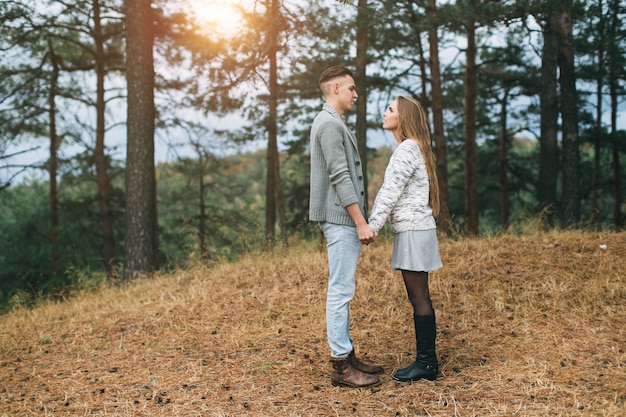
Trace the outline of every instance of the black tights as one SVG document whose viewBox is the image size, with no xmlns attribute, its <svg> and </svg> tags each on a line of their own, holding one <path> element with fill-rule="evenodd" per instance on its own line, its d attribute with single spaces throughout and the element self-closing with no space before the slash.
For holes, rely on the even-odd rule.
<svg viewBox="0 0 626 417">
<path fill-rule="evenodd" d="M 421 272 L 401 270 L 407 292 L 408 297 L 413 307 L 414 313 L 415 315 L 424 316 L 434 315 L 434 312 L 429 294 L 428 279 L 428 272 Z"/>
</svg>

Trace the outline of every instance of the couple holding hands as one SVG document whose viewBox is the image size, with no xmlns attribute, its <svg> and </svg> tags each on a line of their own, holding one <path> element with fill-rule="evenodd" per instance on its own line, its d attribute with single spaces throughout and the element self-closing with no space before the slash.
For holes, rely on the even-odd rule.
<svg viewBox="0 0 626 417">
<path fill-rule="evenodd" d="M 384 371 L 381 366 L 363 363 L 355 355 L 354 342 L 350 336 L 349 304 L 355 293 L 355 277 L 361 245 L 372 243 L 388 219 L 395 237 L 390 267 L 401 272 L 413 310 L 416 344 L 416 359 L 412 364 L 395 372 L 392 376 L 397 381 L 407 382 L 421 379 L 434 380 L 439 369 L 435 350 L 436 324 L 428 286 L 428 272 L 442 267 L 438 246 L 434 216 L 439 212 L 438 184 L 427 116 L 419 102 L 410 97 L 400 96 L 394 99 L 383 114 L 383 128 L 392 132 L 398 143 L 386 169 L 383 184 L 378 192 L 368 223 L 363 179 L 364 175 L 355 137 L 342 119 L 345 112 L 351 110 L 357 95 L 353 74 L 346 67 L 334 66 L 323 71 L 318 81 L 326 102 L 312 123 L 310 137 L 311 168 L 310 187 L 310 220 L 318 222 L 327 243 L 329 275 L 326 305 L 326 326 L 331 355 L 331 381 L 333 385 L 360 388 L 376 386 L 380 383 L 378 375 Z"/>
</svg>

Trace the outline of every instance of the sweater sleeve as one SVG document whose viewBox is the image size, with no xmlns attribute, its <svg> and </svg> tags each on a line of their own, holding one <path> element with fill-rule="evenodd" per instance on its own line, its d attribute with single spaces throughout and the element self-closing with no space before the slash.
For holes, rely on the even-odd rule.
<svg viewBox="0 0 626 417">
<path fill-rule="evenodd" d="M 389 216 L 399 199 L 417 165 L 418 161 L 409 141 L 405 140 L 398 147 L 391 156 L 389 163 L 385 171 L 383 183 L 376 197 L 369 221 L 369 225 L 377 232 L 383 227 Z"/>
<path fill-rule="evenodd" d="M 334 188 L 340 203 L 343 207 L 359 202 L 355 187 L 350 176 L 349 165 L 343 139 L 343 127 L 337 123 L 326 123 L 320 129 L 318 133 L 320 140 L 321 149 L 325 159 L 330 183 Z"/>
</svg>

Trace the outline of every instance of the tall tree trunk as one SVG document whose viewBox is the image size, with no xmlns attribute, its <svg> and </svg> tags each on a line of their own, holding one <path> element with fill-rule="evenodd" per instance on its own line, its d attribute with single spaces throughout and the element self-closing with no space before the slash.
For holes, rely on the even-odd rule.
<svg viewBox="0 0 626 417">
<path fill-rule="evenodd" d="M 594 145 L 594 155 L 592 176 L 590 202 L 589 223 L 590 227 L 594 226 L 596 217 L 600 169 L 601 142 L 602 130 L 603 92 L 605 65 L 604 54 L 605 45 L 603 4 L 601 0 L 599 0 L 599 6 L 600 7 L 598 33 L 599 39 L 597 43 L 597 67 L 596 90 L 596 123 L 593 141 Z"/>
<path fill-rule="evenodd" d="M 611 126 L 612 160 L 614 191 L 614 207 L 613 214 L 614 224 L 617 230 L 622 230 L 624 223 L 622 210 L 623 198 L 621 175 L 621 168 L 619 150 L 619 139 L 617 125 L 617 115 L 620 96 L 619 91 L 619 79 L 621 71 L 623 70 L 620 52 L 618 35 L 620 22 L 619 16 L 620 0 L 611 0 L 609 3 L 610 23 L 608 36 L 609 40 L 608 49 L 608 80 L 611 103 Z"/>
<path fill-rule="evenodd" d="M 281 243 L 283 247 L 288 247 L 288 234 L 286 222 L 286 214 L 284 196 L 281 179 L 280 172 L 280 156 L 276 148 L 275 164 L 274 177 L 275 175 L 274 183 L 275 185 L 276 199 L 278 211 L 278 219 L 280 230 Z M 278 85 L 276 84 L 275 88 L 277 89 Z M 278 92 L 275 94 L 278 95 Z"/>
<path fill-rule="evenodd" d="M 275 241 L 276 209 L 277 211 L 276 200 L 276 181 L 277 177 L 276 173 L 278 165 L 277 156 L 278 152 L 277 147 L 276 114 L 276 108 L 273 103 L 275 98 L 271 87 L 274 81 L 275 73 L 276 57 L 270 53 L 270 102 L 269 117 L 267 129 L 268 133 L 268 146 L 266 159 L 267 165 L 266 190 L 266 210 L 265 215 L 266 243 L 268 248 L 274 247 Z"/>
<path fill-rule="evenodd" d="M 567 10 L 561 13 L 559 17 L 559 63 L 560 75 L 559 82 L 561 94 L 562 135 L 563 157 L 563 175 L 562 180 L 563 198 L 563 225 L 568 228 L 577 225 L 580 219 L 580 188 L 579 184 L 580 168 L 579 142 L 577 129 L 578 111 L 574 61 L 574 47 L 573 42 L 571 5 L 568 0 Z"/>
<path fill-rule="evenodd" d="M 272 54 L 274 58 L 273 69 L 270 64 L 270 72 L 274 77 L 270 76 L 271 100 L 274 113 L 272 117 L 274 129 L 274 141 L 276 144 L 276 164 L 274 170 L 274 183 L 276 187 L 276 200 L 278 204 L 278 223 L 280 227 L 280 235 L 282 244 L 285 248 L 289 246 L 289 236 L 287 233 L 287 215 L 285 212 L 285 199 L 282 182 L 280 178 L 280 155 L 278 151 L 278 96 L 279 92 L 278 79 L 278 65 L 277 60 L 280 37 L 280 33 L 277 28 L 274 32 Z M 280 4 L 278 0 L 273 0 L 272 6 L 274 15 L 278 18 L 283 19 L 279 9 Z"/>
<path fill-rule="evenodd" d="M 429 106 L 429 102 L 427 94 L 428 76 L 426 69 L 427 65 L 424 48 L 422 41 L 422 32 L 423 28 L 420 24 L 423 19 L 423 16 L 417 14 L 412 2 L 407 2 L 408 6 L 406 12 L 409 13 L 411 25 L 415 27 L 417 55 L 421 85 L 420 97 L 420 101 L 425 110 L 428 112 Z"/>
<path fill-rule="evenodd" d="M 208 158 L 205 158 L 204 153 L 198 144 L 197 151 L 199 156 L 198 161 L 199 166 L 198 166 L 199 208 L 198 231 L 198 240 L 200 255 L 200 259 L 205 260 L 207 257 L 206 234 L 206 226 L 207 218 L 206 214 L 205 191 L 206 186 L 204 180 L 204 168 Z"/>
<path fill-rule="evenodd" d="M 432 26 L 429 30 L 429 64 L 431 76 L 431 90 L 433 125 L 432 140 L 434 143 L 434 147 L 439 186 L 440 206 L 439 221 L 439 225 L 448 235 L 451 231 L 451 219 L 449 209 L 447 159 L 447 147 L 444 133 L 443 110 L 443 98 L 438 50 L 438 34 L 435 19 L 437 13 L 436 0 L 429 0 L 427 10 Z"/>
<path fill-rule="evenodd" d="M 501 101 L 500 124 L 500 139 L 499 148 L 500 160 L 499 169 L 500 191 L 500 196 L 501 224 L 503 231 L 507 231 L 510 225 L 509 212 L 508 180 L 507 176 L 508 170 L 508 144 L 507 121 L 507 113 L 509 92 L 507 88 L 504 93 Z"/>
<path fill-rule="evenodd" d="M 105 97 L 105 62 L 104 43 L 100 18 L 100 0 L 93 0 L 92 4 L 94 21 L 93 36 L 95 48 L 95 67 L 97 82 L 96 109 L 96 135 L 94 155 L 94 160 L 97 176 L 97 199 L 100 210 L 101 222 L 100 230 L 102 241 L 102 255 L 107 276 L 111 278 L 114 274 L 115 260 L 115 241 L 113 231 L 113 213 L 111 201 L 111 189 L 107 169 L 104 140 L 105 136 L 105 110 L 106 106 Z"/>
<path fill-rule="evenodd" d="M 556 196 L 557 190 L 557 181 L 559 165 L 559 154 L 557 140 L 558 103 L 557 96 L 557 69 L 558 41 L 556 29 L 557 24 L 555 15 L 549 15 L 543 25 L 543 42 L 541 76 L 540 108 L 541 118 L 540 136 L 539 175 L 537 183 L 538 212 L 545 216 L 549 225 L 553 223 L 557 200 Z"/>
<path fill-rule="evenodd" d="M 475 29 L 475 22 L 472 15 L 467 23 L 467 40 L 465 86 L 465 183 L 466 229 L 468 236 L 478 236 L 478 215 L 476 157 L 476 52 Z M 470 0 L 470 4 L 471 10 L 475 10 L 475 0 Z"/>
<path fill-rule="evenodd" d="M 49 102 L 49 130 L 50 144 L 48 165 L 49 179 L 50 232 L 49 237 L 51 252 L 51 272 L 56 272 L 58 268 L 58 185 L 57 180 L 59 139 L 56 124 L 56 106 L 55 99 L 57 95 L 57 89 L 59 74 L 60 72 L 56 54 L 53 48 L 51 40 L 48 40 L 48 44 L 52 67 L 52 72 L 50 81 Z"/>
<path fill-rule="evenodd" d="M 427 65 L 426 64 L 425 53 L 422 38 L 422 34 L 418 32 L 416 39 L 419 58 L 419 62 L 421 85 L 420 100 L 422 105 L 428 110 L 429 106 L 429 102 L 427 92 L 428 79 L 428 75 L 426 69 Z"/>
<path fill-rule="evenodd" d="M 276 177 L 275 181 L 276 185 L 277 200 L 278 208 L 279 224 L 281 232 L 281 240 L 283 247 L 288 247 L 288 235 L 286 221 L 286 214 L 284 198 L 280 174 L 280 159 L 278 154 L 277 157 L 277 162 L 276 169 L 275 173 Z"/>
<path fill-rule="evenodd" d="M 268 53 L 269 61 L 269 94 L 270 98 L 269 107 L 269 117 L 267 126 L 268 136 L 267 165 L 266 202 L 266 240 L 268 247 L 273 247 L 275 242 L 275 230 L 279 184 L 280 180 L 279 169 L 279 162 L 277 142 L 277 136 L 278 132 L 277 123 L 278 91 L 277 57 L 278 41 L 278 32 L 277 25 L 267 25 L 269 44 L 269 49 Z M 279 18 L 278 4 L 277 0 L 270 0 L 268 10 L 268 22 L 277 22 Z M 286 232 L 284 229 L 284 224 L 281 224 L 281 230 L 282 234 L 286 239 Z"/>
<path fill-rule="evenodd" d="M 124 279 L 129 280 L 140 274 L 152 273 L 158 266 L 156 187 L 154 156 L 155 110 L 154 99 L 154 89 L 155 81 L 153 51 L 153 42 L 154 36 L 151 0 L 125 0 L 126 23 L 126 75 L 128 88 L 127 147 L 126 173 L 125 177 L 126 189 L 126 232 L 124 274 Z"/>
<path fill-rule="evenodd" d="M 368 203 L 368 173 L 367 169 L 368 165 L 367 161 L 368 157 L 367 150 L 367 80 L 366 76 L 367 56 L 367 42 L 368 30 L 370 19 L 370 12 L 367 5 L 367 0 L 358 0 L 357 23 L 355 71 L 355 81 L 358 98 L 356 102 L 356 121 L 355 134 L 362 165 L 364 187 L 365 193 L 365 202 Z"/>
<path fill-rule="evenodd" d="M 614 204 L 613 217 L 616 230 L 621 230 L 624 226 L 624 220 L 622 210 L 623 196 L 621 176 L 620 150 L 619 139 L 617 124 L 617 112 L 620 96 L 620 95 L 617 91 L 617 80 L 611 83 L 610 93 L 611 95 L 611 120 L 612 156 L 613 179 L 614 185 Z"/>
</svg>

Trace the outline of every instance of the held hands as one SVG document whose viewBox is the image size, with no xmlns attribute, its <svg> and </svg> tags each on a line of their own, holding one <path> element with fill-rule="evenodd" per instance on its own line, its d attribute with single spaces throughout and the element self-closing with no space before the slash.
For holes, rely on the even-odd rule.
<svg viewBox="0 0 626 417">
<path fill-rule="evenodd" d="M 357 227 L 357 231 L 358 237 L 362 245 L 363 244 L 368 245 L 373 242 L 376 238 L 377 236 L 377 232 L 376 232 L 367 224 Z"/>
<path fill-rule="evenodd" d="M 347 206 L 346 209 L 356 225 L 357 233 L 360 243 L 367 245 L 373 242 L 377 236 L 377 232 L 372 229 L 366 221 L 361 212 L 357 203 L 352 204 Z"/>
</svg>

